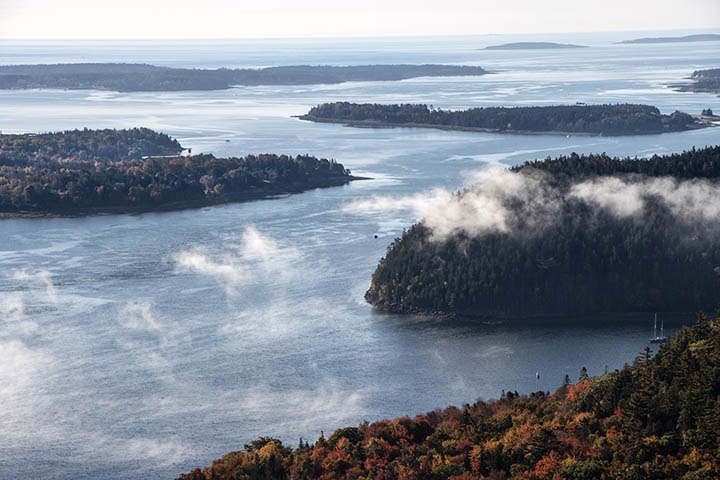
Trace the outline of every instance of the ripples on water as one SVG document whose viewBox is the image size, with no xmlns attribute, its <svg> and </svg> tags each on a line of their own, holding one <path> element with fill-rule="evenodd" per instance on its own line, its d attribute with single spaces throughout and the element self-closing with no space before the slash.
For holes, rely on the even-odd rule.
<svg viewBox="0 0 720 480">
<path fill-rule="evenodd" d="M 623 366 L 647 345 L 651 320 L 635 316 L 483 323 L 466 320 L 445 321 L 374 313 L 362 298 L 372 272 L 390 242 L 416 220 L 410 211 L 366 212 L 342 207 L 375 197 L 411 195 L 438 187 L 454 190 L 466 185 L 474 172 L 491 164 L 509 165 L 575 151 L 644 156 L 718 143 L 718 133 L 712 129 L 655 136 L 613 138 L 499 135 L 414 129 L 356 129 L 327 124 L 312 124 L 289 118 L 323 101 L 424 102 L 443 108 L 585 102 L 647 102 L 666 112 L 720 107 L 714 95 L 675 93 L 665 87 L 699 68 L 717 65 L 716 44 L 616 46 L 611 35 L 585 35 L 580 39 L 553 37 L 553 41 L 576 41 L 596 48 L 557 52 L 483 52 L 476 48 L 519 38 L 415 39 L 364 42 L 231 42 L 181 45 L 103 44 L 89 52 L 86 44 L 5 43 L 0 63 L 134 60 L 178 66 L 210 67 L 308 63 L 360 64 L 364 63 L 435 62 L 479 64 L 499 73 L 475 78 L 438 78 L 336 85 L 241 88 L 215 92 L 127 93 L 80 91 L 0 92 L 0 129 L 6 132 L 144 126 L 168 132 L 194 151 L 226 155 L 267 152 L 331 156 L 370 180 L 278 199 L 168 213 L 78 219 L 2 220 L 0 234 L 0 477 L 70 478 L 167 478 L 212 460 L 260 435 L 275 435 L 293 444 L 300 435 L 311 440 L 340 426 L 498 396 L 501 390 L 554 390 L 568 373 L 574 379 L 583 365 L 593 374 Z M 688 319 L 668 318 L 669 331 Z"/>
</svg>

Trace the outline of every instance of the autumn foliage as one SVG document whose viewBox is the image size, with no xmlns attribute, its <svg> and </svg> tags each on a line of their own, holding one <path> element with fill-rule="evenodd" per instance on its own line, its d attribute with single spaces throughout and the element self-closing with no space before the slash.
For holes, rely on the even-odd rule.
<svg viewBox="0 0 720 480">
<path fill-rule="evenodd" d="M 147 129 L 113 130 L 91 130 L 87 129 L 37 135 L 0 135 L 0 213 L 35 212 L 53 214 L 80 214 L 98 212 L 147 211 L 157 209 L 193 207 L 257 198 L 282 193 L 292 193 L 314 188 L 341 185 L 351 180 L 350 172 L 334 160 L 320 159 L 307 155 L 290 156 L 270 154 L 250 155 L 244 157 L 218 158 L 208 154 L 181 156 L 181 145 L 166 135 Z"/>
<path fill-rule="evenodd" d="M 720 319 L 709 320 L 700 315 L 697 325 L 683 329 L 653 357 L 647 348 L 632 364 L 605 375 L 562 387 L 553 394 L 538 392 L 528 396 L 509 393 L 497 400 L 437 410 L 414 418 L 404 417 L 336 430 L 328 439 L 321 437 L 313 446 L 301 441 L 297 450 L 286 447 L 277 439 L 263 438 L 217 460 L 211 466 L 179 476 L 179 480 L 299 479 L 423 479 L 436 480 L 525 479 L 529 480 L 578 479 L 716 479 L 720 473 Z"/>
</svg>

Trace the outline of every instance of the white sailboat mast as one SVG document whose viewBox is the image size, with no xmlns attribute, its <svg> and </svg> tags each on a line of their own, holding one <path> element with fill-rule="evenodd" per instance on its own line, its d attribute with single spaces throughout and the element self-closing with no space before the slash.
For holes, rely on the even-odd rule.
<svg viewBox="0 0 720 480">
<path fill-rule="evenodd" d="M 653 338 L 657 338 L 657 313 L 655 313 L 654 318 L 654 325 Z"/>
</svg>

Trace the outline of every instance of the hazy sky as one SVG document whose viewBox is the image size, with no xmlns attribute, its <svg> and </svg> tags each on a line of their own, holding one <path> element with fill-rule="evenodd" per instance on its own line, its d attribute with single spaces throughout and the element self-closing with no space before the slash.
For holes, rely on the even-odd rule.
<svg viewBox="0 0 720 480">
<path fill-rule="evenodd" d="M 328 36 L 420 35 L 561 32 L 720 28 L 720 0 L 436 0 L 431 2 L 419 0 L 168 0 L 0 0 L 0 38 L 222 38 Z"/>
</svg>

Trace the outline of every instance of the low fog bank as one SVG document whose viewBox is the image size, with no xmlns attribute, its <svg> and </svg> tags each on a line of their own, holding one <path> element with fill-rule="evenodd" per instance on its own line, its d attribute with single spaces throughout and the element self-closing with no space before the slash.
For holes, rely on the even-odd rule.
<svg viewBox="0 0 720 480">
<path fill-rule="evenodd" d="M 440 243 L 458 235 L 477 237 L 489 233 L 503 233 L 515 236 L 537 235 L 561 220 L 563 209 L 574 203 L 581 203 L 595 214 L 602 212 L 620 219 L 632 219 L 640 223 L 659 206 L 667 210 L 680 224 L 705 231 L 717 231 L 720 215 L 720 182 L 703 179 L 678 180 L 672 177 L 651 177 L 635 174 L 605 176 L 574 181 L 568 185 L 560 184 L 547 173 L 529 168 L 516 173 L 498 167 L 470 174 L 474 185 L 461 192 L 454 193 L 445 189 L 436 189 L 423 193 L 400 197 L 378 196 L 349 203 L 343 207 L 345 212 L 362 215 L 374 215 L 393 212 L 412 212 L 432 234 L 432 239 Z"/>
<path fill-rule="evenodd" d="M 76 300 L 70 289 L 56 282 L 52 270 L 14 269 L 3 275 L 7 287 L 0 295 L 0 420 L 0 452 L 5 456 L 26 464 L 42 453 L 44 465 L 33 465 L 28 472 L 41 472 L 55 464 L 61 471 L 78 471 L 78 478 L 94 478 L 93 470 L 119 473 L 122 477 L 158 468 L 177 473 L 204 462 L 261 435 L 273 435 L 293 442 L 300 435 L 315 439 L 323 428 L 327 431 L 366 417 L 374 386 L 355 387 L 315 362 L 312 353 L 303 352 L 301 338 L 323 329 L 332 331 L 334 315 L 342 314 L 343 308 L 324 299 L 304 296 L 303 275 L 320 275 L 324 265 L 309 260 L 306 253 L 249 225 L 219 245 L 192 244 L 169 254 L 172 276 L 200 291 L 210 303 L 217 298 L 225 300 L 217 309 L 201 315 L 176 317 L 150 295 L 107 303 L 86 321 L 62 323 L 65 316 L 57 315 L 57 325 L 36 321 L 34 311 L 62 310 L 66 303 Z M 215 441 L 209 443 L 197 435 L 197 429 L 215 424 Z M 275 351 L 264 364 L 248 358 L 264 355 Z"/>
</svg>

